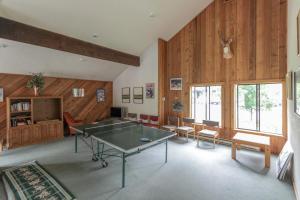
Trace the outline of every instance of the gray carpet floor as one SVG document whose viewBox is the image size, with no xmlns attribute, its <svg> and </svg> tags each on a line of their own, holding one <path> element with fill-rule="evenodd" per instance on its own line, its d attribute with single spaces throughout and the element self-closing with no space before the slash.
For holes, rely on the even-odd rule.
<svg viewBox="0 0 300 200">
<path fill-rule="evenodd" d="M 155 147 L 127 159 L 126 168 L 126 187 L 121 190 L 121 160 L 117 158 L 108 159 L 110 165 L 106 168 L 101 168 L 100 163 L 91 161 L 91 155 L 89 150 L 82 141 L 79 144 L 79 151 L 76 155 L 74 152 L 74 138 L 66 138 L 66 139 L 44 145 L 37 145 L 3 152 L 0 156 L 0 168 L 4 168 L 28 161 L 37 160 L 56 177 L 80 200 L 184 200 L 288 200 L 296 200 L 291 184 L 286 182 L 281 182 L 276 179 L 276 157 L 272 155 L 271 170 L 264 169 L 264 157 L 262 153 L 244 150 L 238 151 L 237 156 L 238 161 L 231 160 L 231 149 L 229 146 L 217 145 L 216 149 L 211 149 L 207 143 L 200 143 L 200 148 L 196 148 L 196 142 L 191 140 L 187 144 L 182 138 L 172 139 L 169 143 L 169 159 L 167 164 L 164 164 L 164 159 L 165 145 L 160 145 Z M 0 199 L 5 199 L 3 189 L 0 189 Z"/>
</svg>

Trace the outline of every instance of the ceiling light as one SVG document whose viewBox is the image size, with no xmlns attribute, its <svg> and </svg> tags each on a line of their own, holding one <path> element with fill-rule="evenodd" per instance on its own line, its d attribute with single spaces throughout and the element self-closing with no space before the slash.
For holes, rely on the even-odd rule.
<svg viewBox="0 0 300 200">
<path fill-rule="evenodd" d="M 155 13 L 151 12 L 150 11 L 149 16 L 150 18 L 154 18 L 156 16 Z"/>
<path fill-rule="evenodd" d="M 94 38 L 98 38 L 98 34 L 95 33 L 91 36 Z"/>
</svg>

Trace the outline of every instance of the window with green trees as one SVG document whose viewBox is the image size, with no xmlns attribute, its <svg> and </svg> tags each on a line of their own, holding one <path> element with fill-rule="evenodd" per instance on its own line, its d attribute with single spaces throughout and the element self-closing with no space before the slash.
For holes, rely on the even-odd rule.
<svg viewBox="0 0 300 200">
<path fill-rule="evenodd" d="M 273 83 L 271 84 L 241 84 L 237 85 L 236 90 L 237 97 L 236 106 L 236 123 L 238 129 L 244 129 L 277 134 L 282 134 L 282 83 Z"/>
</svg>

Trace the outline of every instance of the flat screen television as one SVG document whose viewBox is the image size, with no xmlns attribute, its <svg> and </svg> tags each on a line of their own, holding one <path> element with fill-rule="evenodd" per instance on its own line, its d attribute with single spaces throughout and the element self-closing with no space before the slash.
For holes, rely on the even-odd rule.
<svg viewBox="0 0 300 200">
<path fill-rule="evenodd" d="M 121 118 L 122 114 L 122 108 L 120 107 L 111 107 L 111 117 L 114 117 Z"/>
</svg>

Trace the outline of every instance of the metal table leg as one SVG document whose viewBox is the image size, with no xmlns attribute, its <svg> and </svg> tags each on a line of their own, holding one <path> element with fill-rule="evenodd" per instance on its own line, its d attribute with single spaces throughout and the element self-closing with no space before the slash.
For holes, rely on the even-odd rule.
<svg viewBox="0 0 300 200">
<path fill-rule="evenodd" d="M 99 159 L 100 151 L 100 145 L 98 140 L 97 143 L 97 155 Z"/>
<path fill-rule="evenodd" d="M 77 144 L 78 146 L 77 142 L 78 143 L 77 139 L 78 139 L 77 133 L 75 133 L 75 153 L 77 153 Z"/>
<path fill-rule="evenodd" d="M 168 139 L 166 139 L 165 144 L 166 144 L 165 155 L 165 163 L 167 163 L 168 156 L 167 158 L 168 154 Z"/>
<path fill-rule="evenodd" d="M 125 153 L 122 153 L 122 188 L 126 187 L 125 186 Z"/>
</svg>

